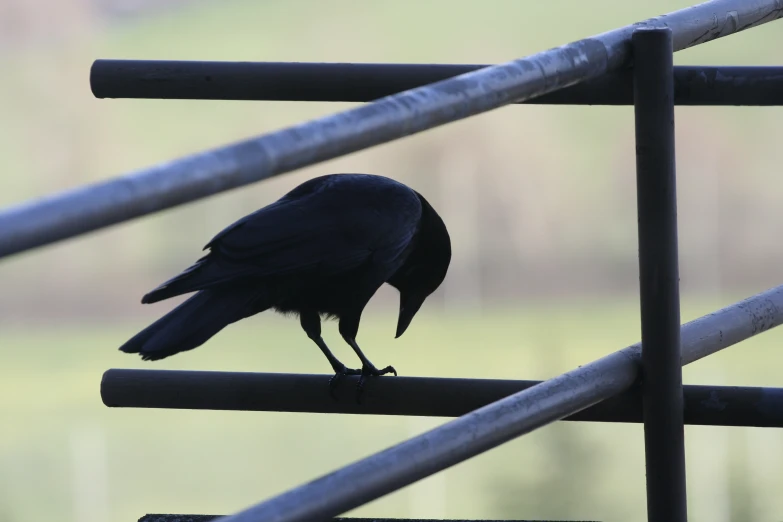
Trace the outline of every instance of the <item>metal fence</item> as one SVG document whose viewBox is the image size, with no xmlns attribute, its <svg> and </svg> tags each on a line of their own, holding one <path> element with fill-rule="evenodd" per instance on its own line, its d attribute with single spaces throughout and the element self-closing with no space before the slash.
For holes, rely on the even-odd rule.
<svg viewBox="0 0 783 522">
<path fill-rule="evenodd" d="M 0 257 L 25 251 L 514 103 L 635 105 L 642 342 L 544 382 L 413 378 L 382 379 L 370 390 L 363 406 L 330 400 L 314 384 L 317 376 L 298 375 L 110 370 L 104 374 L 101 391 L 106 406 L 321 412 L 367 414 L 457 416 L 453 421 L 221 520 L 228 522 L 315 522 L 327 520 L 556 420 L 644 422 L 649 521 L 679 522 L 687 520 L 683 423 L 783 427 L 783 389 L 682 386 L 680 367 L 774 327 L 783 321 L 783 285 L 680 326 L 678 276 L 674 136 L 674 105 L 783 105 L 783 67 L 672 67 L 672 53 L 783 17 L 783 0 L 715 0 L 500 65 L 310 64 L 99 60 L 92 66 L 91 83 L 95 97 L 210 99 L 374 101 L 354 109 L 0 211 Z M 294 394 L 264 394 L 264 390 L 296 389 Z"/>
</svg>

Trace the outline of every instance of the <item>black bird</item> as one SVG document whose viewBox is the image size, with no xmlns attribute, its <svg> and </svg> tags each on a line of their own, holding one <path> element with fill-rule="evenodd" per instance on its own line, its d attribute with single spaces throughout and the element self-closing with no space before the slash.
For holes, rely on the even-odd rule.
<svg viewBox="0 0 783 522">
<path fill-rule="evenodd" d="M 439 287 L 446 275 L 451 257 L 450 238 L 443 220 L 421 194 L 398 182 L 382 176 L 362 174 L 333 174 L 315 178 L 301 184 L 275 202 L 239 220 L 222 231 L 203 248 L 210 251 L 187 270 L 145 295 L 141 303 L 152 303 L 191 292 L 197 293 L 130 339 L 119 350 L 128 353 L 139 353 L 144 360 L 157 360 L 198 347 L 228 325 L 271 308 L 283 314 L 298 314 L 302 328 L 326 356 L 335 374 L 329 382 L 332 393 L 337 382 L 343 375 L 360 375 L 358 387 L 360 393 L 367 377 L 397 372 L 391 365 L 379 371 L 362 352 L 356 341 L 362 311 L 379 287 L 386 282 L 400 291 L 400 304 L 396 338 L 403 334 L 427 297 Z M 321 316 L 339 319 L 339 332 L 362 362 L 361 370 L 349 369 L 333 355 L 321 337 Z"/>
</svg>

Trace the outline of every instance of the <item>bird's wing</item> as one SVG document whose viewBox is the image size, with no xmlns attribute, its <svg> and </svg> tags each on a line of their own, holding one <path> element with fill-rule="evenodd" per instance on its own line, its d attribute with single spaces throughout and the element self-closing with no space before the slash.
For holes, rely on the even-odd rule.
<svg viewBox="0 0 783 522">
<path fill-rule="evenodd" d="M 407 219 L 382 213 L 369 202 L 336 201 L 332 198 L 313 197 L 308 200 L 281 201 L 260 210 L 218 235 L 208 245 L 215 258 L 250 269 L 253 276 L 261 277 L 316 273 L 320 275 L 332 275 L 355 269 L 375 254 L 395 257 L 406 247 L 415 232 L 415 223 L 407 223 Z"/>
<path fill-rule="evenodd" d="M 390 213 L 385 201 L 378 198 L 354 199 L 346 200 L 321 192 L 302 198 L 284 198 L 245 217 L 220 232 L 204 247 L 211 252 L 191 267 L 146 295 L 142 302 L 152 302 L 220 284 L 251 278 L 332 276 L 355 269 L 372 258 L 379 263 L 393 263 L 405 250 L 415 233 L 421 208 L 406 204 Z"/>
<path fill-rule="evenodd" d="M 244 267 L 257 277 L 273 277 L 314 271 L 320 267 L 325 272 L 348 270 L 361 264 L 370 254 L 369 246 L 361 241 L 347 241 L 343 231 L 339 230 L 334 218 L 314 212 L 310 209 L 291 204 L 267 208 L 209 243 L 212 255 L 218 260 L 231 265 Z"/>
</svg>

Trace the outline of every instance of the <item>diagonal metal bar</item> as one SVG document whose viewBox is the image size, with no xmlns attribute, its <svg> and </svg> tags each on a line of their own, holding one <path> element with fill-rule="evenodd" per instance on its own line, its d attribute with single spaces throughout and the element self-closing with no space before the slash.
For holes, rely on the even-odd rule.
<svg viewBox="0 0 783 522">
<path fill-rule="evenodd" d="M 539 384 L 543 381 L 488 379 L 405 377 L 376 380 L 368 383 L 362 403 L 357 405 L 353 391 L 357 377 L 348 377 L 339 385 L 337 401 L 326 392 L 330 375 L 203 371 L 111 369 L 104 373 L 101 383 L 101 398 L 107 407 L 291 412 L 440 417 L 457 417 Z M 688 385 L 684 388 L 684 423 L 696 425 L 773 427 L 783 428 L 783 388 Z M 622 393 L 562 419 L 568 421 L 642 423 L 642 399 L 639 387 L 635 386 Z"/>
<path fill-rule="evenodd" d="M 98 98 L 312 101 L 345 102 L 366 102 L 477 70 L 492 65 L 458 64 L 347 63 L 190 61 L 110 59 L 94 60 L 90 73 L 90 82 L 93 95 Z M 776 106 L 783 105 L 783 66 L 675 66 L 674 71 L 674 105 L 700 106 L 709 105 Z M 633 105 L 633 72 L 628 68 L 516 103 L 568 105 Z"/>
<path fill-rule="evenodd" d="M 333 517 L 371 501 L 557 420 L 561 419 L 627 390 L 636 382 L 641 362 L 641 346 L 636 344 L 467 414 L 434 429 L 230 516 L 221 518 L 221 522 L 325 522 Z M 686 324 L 681 329 L 681 363 L 688 364 L 776 326 L 783 322 L 783 286 L 779 286 Z"/>
<path fill-rule="evenodd" d="M 135 218 L 406 136 L 560 89 L 630 65 L 630 36 L 639 27 L 670 27 L 673 33 L 675 51 L 685 49 L 783 17 L 783 0 L 713 0 L 707 2 L 506 63 L 482 69 L 429 85 L 386 97 L 369 104 L 230 145 L 164 163 L 107 181 L 93 184 L 16 206 L 0 213 L 0 258 Z"/>
</svg>

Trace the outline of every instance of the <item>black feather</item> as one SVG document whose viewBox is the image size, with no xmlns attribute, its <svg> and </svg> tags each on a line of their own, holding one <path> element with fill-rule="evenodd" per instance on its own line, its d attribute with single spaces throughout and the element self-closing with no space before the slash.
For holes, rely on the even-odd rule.
<svg viewBox="0 0 783 522">
<path fill-rule="evenodd" d="M 421 195 L 404 185 L 385 177 L 360 174 L 319 176 L 300 185 L 275 202 L 239 220 L 219 233 L 204 248 L 209 251 L 192 266 L 145 295 L 141 302 L 150 303 L 193 292 L 197 293 L 136 335 L 120 348 L 124 352 L 140 354 L 146 360 L 160 359 L 201 345 L 229 324 L 271 308 L 279 312 L 300 314 L 303 327 L 310 337 L 320 343 L 320 316 L 340 318 L 340 334 L 350 343 L 354 342 L 363 308 L 381 285 L 387 282 L 400 290 L 401 305 L 398 336 L 403 332 L 423 302 L 444 280 L 451 258 L 450 239 L 444 223 L 432 207 Z M 337 372 L 341 364 L 330 353 L 326 355 Z"/>
</svg>

